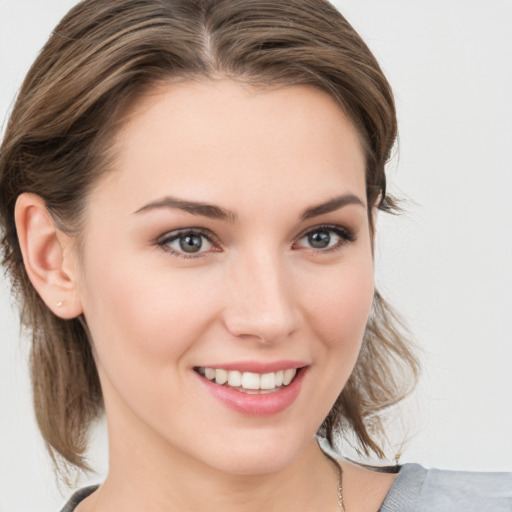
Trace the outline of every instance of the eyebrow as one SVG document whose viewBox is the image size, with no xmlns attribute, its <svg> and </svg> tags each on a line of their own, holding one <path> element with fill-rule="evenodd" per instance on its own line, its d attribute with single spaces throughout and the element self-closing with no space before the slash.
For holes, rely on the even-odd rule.
<svg viewBox="0 0 512 512">
<path fill-rule="evenodd" d="M 204 216 L 210 218 L 224 220 L 235 221 L 239 218 L 236 213 L 218 206 L 206 203 L 180 199 L 169 196 L 150 202 L 134 212 L 136 214 L 157 209 L 167 208 L 172 209 L 178 209 L 194 215 Z M 303 211 L 301 218 L 302 221 L 318 216 L 335 211 L 349 205 L 358 205 L 366 208 L 364 202 L 358 197 L 353 194 L 346 194 L 336 197 L 326 202 L 310 207 Z"/>
<path fill-rule="evenodd" d="M 167 196 L 163 198 L 149 203 L 134 212 L 136 214 L 161 208 L 178 209 L 194 215 L 204 216 L 210 218 L 224 220 L 235 221 L 237 220 L 237 216 L 235 212 L 213 205 L 205 203 L 179 199 L 171 196 Z"/>
<path fill-rule="evenodd" d="M 326 202 L 307 208 L 302 214 L 301 219 L 302 221 L 338 210 L 348 205 L 358 205 L 366 208 L 365 203 L 357 196 L 349 193 L 334 198 Z"/>
</svg>

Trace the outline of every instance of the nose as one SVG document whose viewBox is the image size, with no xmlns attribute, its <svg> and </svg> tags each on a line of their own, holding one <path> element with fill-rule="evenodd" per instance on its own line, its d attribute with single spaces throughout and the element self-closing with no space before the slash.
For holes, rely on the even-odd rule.
<svg viewBox="0 0 512 512">
<path fill-rule="evenodd" d="M 245 259 L 231 269 L 229 280 L 229 298 L 224 311 L 224 319 L 226 327 L 231 334 L 237 337 L 249 339 L 253 338 L 264 344 L 274 344 L 285 340 L 298 328 L 300 321 L 299 309 L 294 292 L 293 280 L 279 257 L 260 252 L 259 256 L 255 254 Z"/>
</svg>

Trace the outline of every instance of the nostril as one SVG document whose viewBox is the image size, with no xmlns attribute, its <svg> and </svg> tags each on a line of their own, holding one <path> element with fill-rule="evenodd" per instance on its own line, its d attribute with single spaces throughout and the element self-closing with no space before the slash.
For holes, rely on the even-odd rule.
<svg viewBox="0 0 512 512">
<path fill-rule="evenodd" d="M 281 263 L 274 261 L 263 263 L 261 260 L 268 260 L 269 256 L 260 254 L 262 259 L 250 266 L 244 268 L 244 276 L 235 275 L 224 312 L 225 325 L 230 333 L 239 338 L 249 340 L 253 338 L 268 344 L 276 343 L 288 338 L 290 334 L 296 330 L 301 316 L 297 307 L 296 298 L 291 287 L 291 280 L 285 278 L 284 270 L 279 269 Z"/>
<path fill-rule="evenodd" d="M 263 313 L 259 315 L 244 315 L 238 312 L 230 312 L 226 319 L 226 326 L 228 331 L 233 335 L 240 339 L 249 340 L 254 339 L 265 344 L 275 344 L 283 341 L 293 334 L 297 328 L 296 321 L 293 314 L 284 314 L 279 318 Z"/>
</svg>

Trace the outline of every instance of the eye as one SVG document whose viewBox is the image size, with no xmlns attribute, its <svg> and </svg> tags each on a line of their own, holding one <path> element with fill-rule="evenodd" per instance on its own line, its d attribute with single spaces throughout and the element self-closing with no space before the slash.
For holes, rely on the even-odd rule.
<svg viewBox="0 0 512 512">
<path fill-rule="evenodd" d="M 158 245 L 165 250 L 182 257 L 193 257 L 202 255 L 202 254 L 216 249 L 216 247 L 211 240 L 210 236 L 200 230 L 194 229 L 188 229 L 168 233 L 158 240 Z"/>
<path fill-rule="evenodd" d="M 334 250 L 340 247 L 345 243 L 349 242 L 353 242 L 355 238 L 352 232 L 339 226 L 320 226 L 304 234 L 295 245 L 301 247 L 310 248 L 319 251 L 325 251 Z"/>
</svg>

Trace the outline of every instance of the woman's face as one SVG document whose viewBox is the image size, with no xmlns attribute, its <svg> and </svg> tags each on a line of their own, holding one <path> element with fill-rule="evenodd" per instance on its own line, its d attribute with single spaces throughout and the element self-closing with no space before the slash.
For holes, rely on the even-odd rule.
<svg viewBox="0 0 512 512">
<path fill-rule="evenodd" d="M 172 84 L 139 101 L 116 138 L 117 154 L 114 170 L 104 175 L 90 194 L 84 231 L 84 253 L 81 258 L 79 290 L 84 314 L 92 335 L 110 431 L 111 455 L 137 446 L 149 457 L 165 454 L 233 473 L 262 473 L 279 469 L 296 458 L 308 445 L 345 384 L 356 361 L 373 296 L 373 260 L 365 191 L 365 158 L 354 128 L 331 97 L 306 85 L 260 91 L 227 81 Z"/>
</svg>

